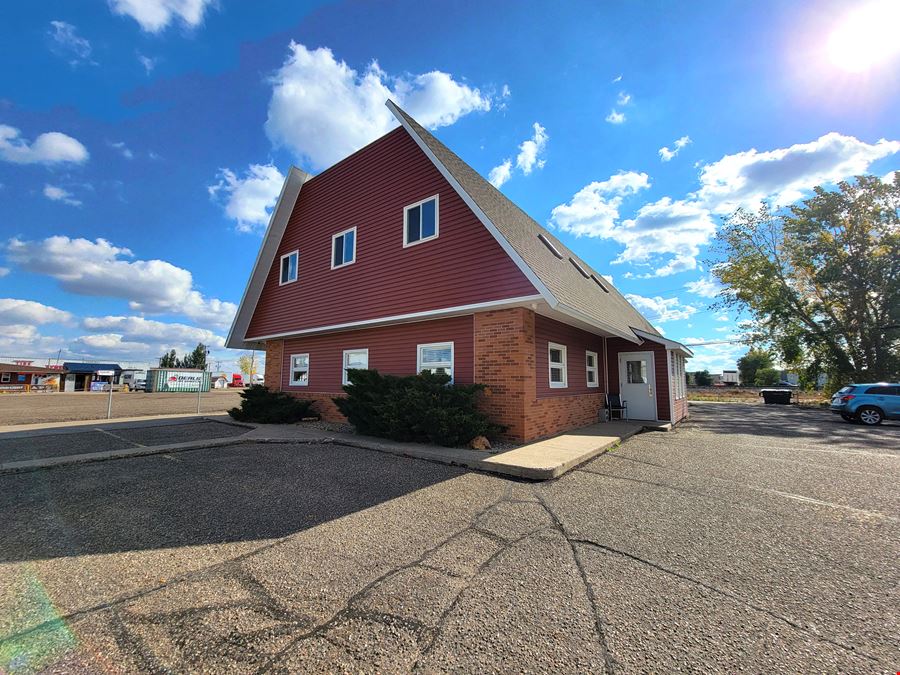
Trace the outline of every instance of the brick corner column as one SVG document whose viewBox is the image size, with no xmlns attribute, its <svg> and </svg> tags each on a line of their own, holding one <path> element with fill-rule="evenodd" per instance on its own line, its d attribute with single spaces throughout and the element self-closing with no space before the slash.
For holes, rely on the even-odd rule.
<svg viewBox="0 0 900 675">
<path fill-rule="evenodd" d="M 283 340 L 270 340 L 266 342 L 266 366 L 264 378 L 264 383 L 267 388 L 274 391 L 280 391 L 282 387 L 283 350 L 284 346 Z"/>
<path fill-rule="evenodd" d="M 494 422 L 507 428 L 504 436 L 512 440 L 523 441 L 528 439 L 526 424 L 526 412 L 528 404 L 534 399 L 536 390 L 534 363 L 534 313 L 526 308 L 512 308 L 474 314 L 474 381 L 488 387 L 482 402 L 482 408 Z"/>
</svg>

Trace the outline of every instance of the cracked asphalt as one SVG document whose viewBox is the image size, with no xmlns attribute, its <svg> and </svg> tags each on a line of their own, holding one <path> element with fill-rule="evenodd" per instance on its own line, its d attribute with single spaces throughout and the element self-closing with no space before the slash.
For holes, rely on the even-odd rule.
<svg viewBox="0 0 900 675">
<path fill-rule="evenodd" d="M 698 404 L 691 407 L 692 419 L 672 433 L 644 433 L 553 482 L 525 483 L 370 451 L 331 445 L 249 445 L 157 455 L 0 476 L 0 671 L 11 672 L 640 672 L 896 672 L 900 663 L 900 572 L 896 563 L 900 553 L 900 424 L 873 429 L 845 424 L 826 412 L 757 405 Z"/>
</svg>

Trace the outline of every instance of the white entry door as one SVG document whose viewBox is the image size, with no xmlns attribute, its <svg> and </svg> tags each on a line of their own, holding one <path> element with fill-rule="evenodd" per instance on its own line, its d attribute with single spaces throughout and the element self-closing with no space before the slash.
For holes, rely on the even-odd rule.
<svg viewBox="0 0 900 675">
<path fill-rule="evenodd" d="M 629 419 L 646 420 L 656 420 L 657 416 L 654 354 L 649 352 L 628 352 L 619 354 L 619 373 L 620 393 L 622 400 L 627 403 L 627 414 Z"/>
</svg>

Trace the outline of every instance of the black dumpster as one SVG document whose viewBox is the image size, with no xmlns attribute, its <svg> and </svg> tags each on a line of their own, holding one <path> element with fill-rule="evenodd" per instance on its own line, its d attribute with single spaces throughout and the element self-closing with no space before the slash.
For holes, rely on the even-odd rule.
<svg viewBox="0 0 900 675">
<path fill-rule="evenodd" d="M 763 397 L 765 404 L 790 404 L 792 392 L 788 389 L 762 389 L 758 394 Z"/>
</svg>

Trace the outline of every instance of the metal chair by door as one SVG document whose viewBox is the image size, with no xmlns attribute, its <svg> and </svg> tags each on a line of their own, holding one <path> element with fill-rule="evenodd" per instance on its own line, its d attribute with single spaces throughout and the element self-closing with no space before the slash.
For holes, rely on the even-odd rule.
<svg viewBox="0 0 900 675">
<path fill-rule="evenodd" d="M 606 394 L 606 401 L 607 419 L 612 421 L 613 417 L 613 413 L 618 413 L 620 420 L 628 421 L 627 402 L 622 400 L 620 394 Z"/>
</svg>

